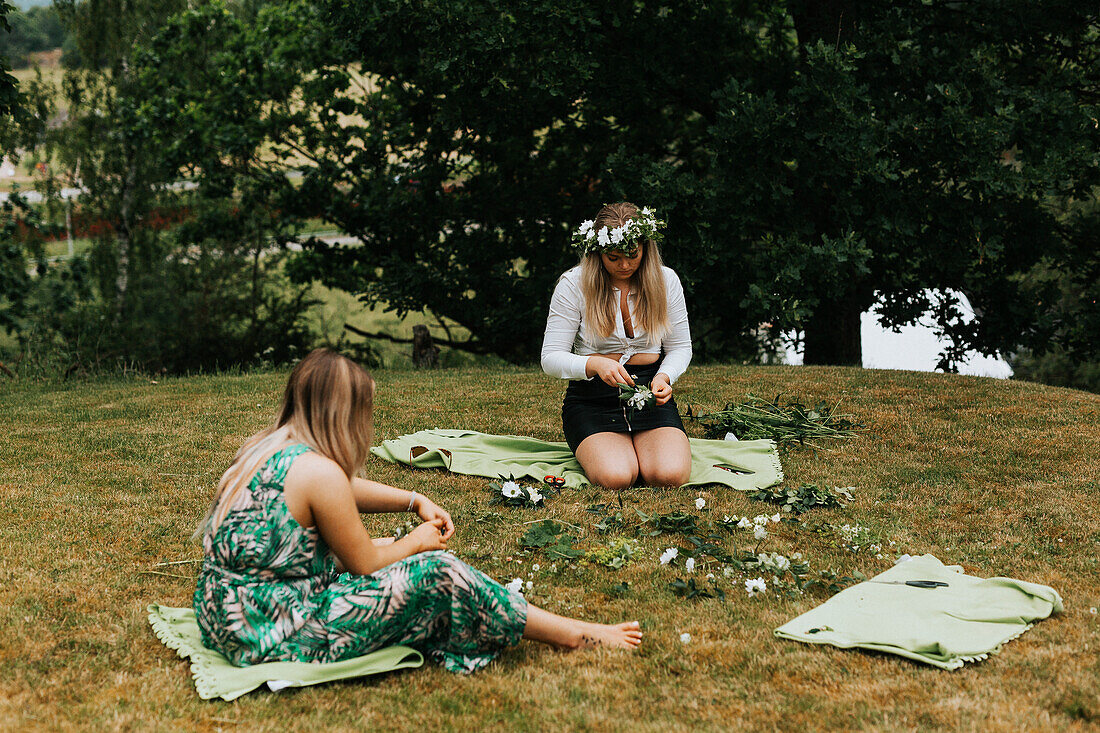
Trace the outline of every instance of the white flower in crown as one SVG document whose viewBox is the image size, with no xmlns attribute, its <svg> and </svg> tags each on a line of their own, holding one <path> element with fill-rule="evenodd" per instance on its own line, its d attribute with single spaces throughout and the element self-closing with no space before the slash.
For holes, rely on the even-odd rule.
<svg viewBox="0 0 1100 733">
<path fill-rule="evenodd" d="M 608 228 L 605 226 L 598 231 L 597 238 L 599 244 L 603 247 L 607 247 L 611 245 L 611 240 L 608 232 Z"/>
<path fill-rule="evenodd" d="M 624 227 L 619 227 L 611 230 L 610 235 L 610 240 L 612 244 L 618 244 L 622 242 L 624 237 Z"/>
<path fill-rule="evenodd" d="M 587 220 L 582 223 L 578 230 L 578 233 L 584 236 L 588 236 L 591 232 L 593 228 L 594 224 L 594 220 Z"/>
</svg>

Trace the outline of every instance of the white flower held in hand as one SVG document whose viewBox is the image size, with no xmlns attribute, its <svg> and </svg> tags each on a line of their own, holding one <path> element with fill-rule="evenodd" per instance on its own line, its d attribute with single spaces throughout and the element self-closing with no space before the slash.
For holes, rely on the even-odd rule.
<svg viewBox="0 0 1100 733">
<path fill-rule="evenodd" d="M 706 503 L 705 498 L 700 497 L 695 500 L 695 506 L 697 510 L 701 510 L 705 507 Z"/>
<path fill-rule="evenodd" d="M 762 594 L 766 592 L 766 581 L 761 577 L 744 581 L 746 591 L 751 598 L 758 594 Z"/>
<path fill-rule="evenodd" d="M 679 552 L 677 548 L 668 548 L 660 555 L 660 564 L 663 565 L 669 564 L 671 560 L 677 557 Z"/>
</svg>

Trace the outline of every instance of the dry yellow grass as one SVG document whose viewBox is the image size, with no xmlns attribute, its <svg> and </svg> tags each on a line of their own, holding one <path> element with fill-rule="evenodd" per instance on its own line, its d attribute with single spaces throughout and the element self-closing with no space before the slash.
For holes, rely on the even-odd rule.
<svg viewBox="0 0 1100 733">
<path fill-rule="evenodd" d="M 638 617 L 648 634 L 638 654 L 598 651 L 567 655 L 524 642 L 482 673 L 463 679 L 433 668 L 276 694 L 259 691 L 233 703 L 199 701 L 184 663 L 155 639 L 145 622 L 145 604 L 188 605 L 193 580 L 145 574 L 158 561 L 199 557 L 190 535 L 209 499 L 216 477 L 242 438 L 262 426 L 272 415 L 286 373 L 47 385 L 4 385 L 0 394 L 0 521 L 4 522 L 0 555 L 0 729 L 142 729 L 679 730 L 1086 730 L 1100 718 L 1100 619 L 1088 610 L 1100 605 L 1100 396 L 1030 384 L 953 376 L 847 369 L 717 366 L 692 368 L 678 385 L 678 401 L 713 408 L 747 394 L 837 400 L 869 426 L 864 436 L 819 452 L 796 448 L 783 457 L 788 482 L 857 486 L 855 503 L 843 509 L 808 513 L 802 526 L 784 523 L 770 549 L 804 552 L 814 569 L 882 571 L 890 561 L 846 552 L 805 526 L 814 522 L 860 522 L 911 554 L 930 552 L 979 576 L 1008 575 L 1054 586 L 1066 599 L 1066 612 L 1041 623 L 986 662 L 951 673 L 882 655 L 806 646 L 772 638 L 773 627 L 821 602 L 821 597 L 747 599 L 735 581 L 726 600 L 684 601 L 666 589 L 677 571 L 658 567 L 657 556 L 672 538 L 645 538 L 642 557 L 622 571 L 558 564 L 523 554 L 516 543 L 524 521 L 550 516 L 591 528 L 590 502 L 615 500 L 600 491 L 565 492 L 540 511 L 492 510 L 483 479 L 369 463 L 369 476 L 430 494 L 453 513 L 460 529 L 452 546 L 459 555 L 502 581 L 535 571 L 533 600 L 549 609 L 607 621 Z M 380 371 L 377 420 L 380 440 L 426 427 L 458 427 L 560 440 L 560 383 L 530 369 L 495 368 L 430 372 Z M 689 509 L 696 492 L 636 489 L 622 499 L 646 512 Z M 736 492 L 714 487 L 702 493 L 716 513 L 756 514 L 766 508 Z M 395 517 L 371 518 L 371 530 L 388 534 Z M 631 587 L 622 598 L 608 591 L 621 580 Z"/>
</svg>

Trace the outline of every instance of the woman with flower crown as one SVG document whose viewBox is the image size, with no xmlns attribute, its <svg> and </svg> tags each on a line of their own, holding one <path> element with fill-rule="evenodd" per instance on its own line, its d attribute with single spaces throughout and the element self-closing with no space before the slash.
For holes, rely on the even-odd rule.
<svg viewBox="0 0 1100 733">
<path fill-rule="evenodd" d="M 528 603 L 513 585 L 503 586 L 446 551 L 455 527 L 450 515 L 427 497 L 357 477 L 372 443 L 374 382 L 364 368 L 333 352 L 319 348 L 300 362 L 291 373 L 276 421 L 246 441 L 221 479 L 214 502 L 200 527 L 205 557 L 194 594 L 194 609 L 204 645 L 222 653 L 237 667 L 273 661 L 335 662 L 359 656 L 389 645 L 403 644 L 418 648 L 454 672 L 468 673 L 486 666 L 500 651 L 525 637 L 566 649 L 599 646 L 634 650 L 643 637 L 637 621 L 607 625 L 559 616 Z M 414 511 L 423 522 L 399 539 L 371 539 L 359 513 Z"/>
<path fill-rule="evenodd" d="M 638 481 L 654 486 L 680 486 L 689 479 L 691 464 L 690 446 L 674 400 L 672 386 L 686 369 L 693 354 L 683 289 L 676 273 L 662 264 L 658 246 L 664 225 L 650 209 L 623 202 L 603 206 L 593 220 L 584 222 L 573 236 L 573 243 L 582 255 L 580 264 L 561 275 L 551 299 L 541 356 L 542 367 L 549 375 L 570 380 L 562 407 L 563 429 L 568 443 L 590 480 L 609 488 L 626 488 Z"/>
</svg>

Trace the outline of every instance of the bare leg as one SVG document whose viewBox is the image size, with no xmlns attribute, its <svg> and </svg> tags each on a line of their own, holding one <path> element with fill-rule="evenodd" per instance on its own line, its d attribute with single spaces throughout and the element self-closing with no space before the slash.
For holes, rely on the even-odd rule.
<svg viewBox="0 0 1100 733">
<path fill-rule="evenodd" d="M 691 454 L 689 442 L 684 432 L 675 427 L 661 427 L 633 434 L 633 441 L 642 481 L 648 486 L 660 486 L 679 487 L 689 480 L 691 468 Z"/>
<path fill-rule="evenodd" d="M 528 603 L 527 619 L 523 637 L 569 650 L 590 647 L 603 646 L 612 648 L 633 649 L 640 645 L 642 638 L 642 632 L 637 621 L 626 622 L 618 624 L 602 624 L 587 622 L 557 615 Z"/>
<path fill-rule="evenodd" d="M 588 478 L 596 484 L 612 489 L 629 488 L 637 478 L 639 473 L 638 459 L 630 434 L 626 433 L 600 432 L 592 435 L 584 439 L 577 448 L 576 456 Z"/>
</svg>

